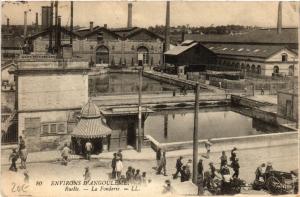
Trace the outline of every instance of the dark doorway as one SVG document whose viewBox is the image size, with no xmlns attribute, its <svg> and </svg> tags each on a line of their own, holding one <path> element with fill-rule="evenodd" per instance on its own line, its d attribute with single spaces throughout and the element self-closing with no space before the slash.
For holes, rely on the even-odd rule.
<svg viewBox="0 0 300 197">
<path fill-rule="evenodd" d="M 136 125 L 133 123 L 128 123 L 127 139 L 127 144 L 135 148 L 136 148 Z"/>
<path fill-rule="evenodd" d="M 107 47 L 103 46 L 99 46 L 96 51 L 96 64 L 108 64 L 109 62 L 109 51 Z"/>
<path fill-rule="evenodd" d="M 86 153 L 85 149 L 85 145 L 86 143 L 89 139 L 81 138 L 74 138 L 73 136 L 72 141 L 74 150 L 76 154 L 84 154 Z M 95 139 L 90 139 L 90 141 L 91 142 L 93 147 L 92 152 L 92 154 L 98 154 L 102 152 L 103 150 L 103 139 L 101 138 L 93 138 Z"/>
</svg>

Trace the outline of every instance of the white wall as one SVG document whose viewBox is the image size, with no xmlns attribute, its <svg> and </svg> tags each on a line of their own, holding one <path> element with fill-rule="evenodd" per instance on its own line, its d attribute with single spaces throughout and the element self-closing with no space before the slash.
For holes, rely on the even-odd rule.
<svg viewBox="0 0 300 197">
<path fill-rule="evenodd" d="M 88 75 L 71 73 L 73 74 L 60 74 L 27 75 L 23 75 L 19 76 L 18 83 L 18 96 L 19 100 L 18 104 L 19 110 L 30 110 L 53 109 L 60 109 L 77 108 L 81 108 L 88 100 Z"/>
</svg>

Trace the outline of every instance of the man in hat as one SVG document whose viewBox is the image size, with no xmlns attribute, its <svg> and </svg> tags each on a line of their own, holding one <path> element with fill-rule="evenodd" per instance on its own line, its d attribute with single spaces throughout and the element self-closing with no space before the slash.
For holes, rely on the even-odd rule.
<svg viewBox="0 0 300 197">
<path fill-rule="evenodd" d="M 85 145 L 86 151 L 86 156 L 87 160 L 90 160 L 91 156 L 92 149 L 93 147 L 90 141 L 91 140 L 88 140 Z"/>
<path fill-rule="evenodd" d="M 231 151 L 231 158 L 230 156 L 231 166 L 233 161 L 234 163 L 236 156 L 237 158 L 237 149 L 235 146 Z"/>
<path fill-rule="evenodd" d="M 233 161 L 231 166 L 232 166 L 234 173 L 232 176 L 234 178 L 238 178 L 239 174 L 239 170 L 240 166 L 238 160 L 239 162 L 239 160 L 236 156 L 235 161 Z"/>
<path fill-rule="evenodd" d="M 173 176 L 173 179 L 176 179 L 178 177 L 178 173 L 179 173 L 182 167 L 183 163 L 182 162 L 182 158 L 184 157 L 181 156 L 177 159 L 176 164 L 176 172 Z"/>
<path fill-rule="evenodd" d="M 112 164 L 111 162 L 112 172 L 112 177 L 113 179 L 116 178 L 116 167 L 117 157 L 117 153 L 114 153 L 113 155 Z"/>
<path fill-rule="evenodd" d="M 12 152 L 9 157 L 9 161 L 10 159 L 11 161 L 12 162 L 10 167 L 9 170 L 17 172 L 15 171 L 17 171 L 16 162 L 18 158 L 18 155 L 15 147 L 14 149 L 13 147 Z"/>
</svg>

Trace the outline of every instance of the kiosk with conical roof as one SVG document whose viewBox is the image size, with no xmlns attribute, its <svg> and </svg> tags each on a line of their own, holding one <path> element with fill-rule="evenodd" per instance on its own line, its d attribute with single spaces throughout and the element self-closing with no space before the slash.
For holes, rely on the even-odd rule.
<svg viewBox="0 0 300 197">
<path fill-rule="evenodd" d="M 91 152 L 96 154 L 109 149 L 110 142 L 110 138 L 112 130 L 106 125 L 104 118 L 101 114 L 99 109 L 90 99 L 89 102 L 82 108 L 81 113 L 80 119 L 78 123 L 71 134 L 72 138 L 72 142 L 74 145 L 75 151 L 77 154 L 81 154 L 85 152 L 85 145 L 87 141 L 91 142 L 93 146 L 93 151 Z"/>
</svg>

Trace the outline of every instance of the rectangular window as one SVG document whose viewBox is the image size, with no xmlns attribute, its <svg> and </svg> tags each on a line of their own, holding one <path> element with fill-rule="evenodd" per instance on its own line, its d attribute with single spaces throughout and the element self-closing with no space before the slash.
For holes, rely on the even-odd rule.
<svg viewBox="0 0 300 197">
<path fill-rule="evenodd" d="M 56 133 L 56 124 L 51 124 L 50 127 L 50 133 Z"/>
<path fill-rule="evenodd" d="M 43 124 L 42 122 L 41 131 L 42 135 L 47 135 L 51 134 L 49 135 L 58 134 L 63 134 L 67 133 L 67 123 L 65 122 L 44 122 Z"/>
<path fill-rule="evenodd" d="M 48 134 L 49 132 L 49 124 L 43 124 L 42 127 L 42 134 Z"/>
<path fill-rule="evenodd" d="M 57 125 L 57 133 L 65 133 L 66 131 L 65 124 L 64 123 L 60 123 L 58 124 Z"/>
</svg>

